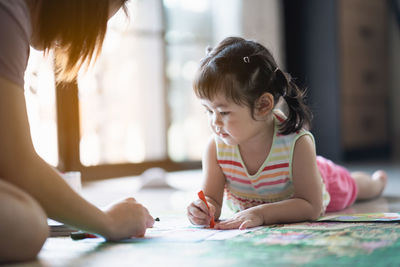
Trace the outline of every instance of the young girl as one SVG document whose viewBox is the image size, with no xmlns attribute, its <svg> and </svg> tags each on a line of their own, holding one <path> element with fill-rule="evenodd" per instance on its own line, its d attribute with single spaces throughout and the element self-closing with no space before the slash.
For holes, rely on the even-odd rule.
<svg viewBox="0 0 400 267">
<path fill-rule="evenodd" d="M 193 224 L 208 226 L 212 218 L 219 219 L 225 190 L 228 204 L 236 213 L 232 218 L 216 223 L 216 229 L 246 228 L 277 223 L 286 223 L 318 219 L 326 211 L 337 211 L 352 205 L 356 199 L 368 199 L 380 196 L 386 184 L 387 176 L 384 171 L 376 171 L 372 176 L 361 172 L 350 173 L 345 169 L 324 158 L 316 156 L 314 140 L 312 134 L 305 129 L 310 126 L 311 115 L 303 100 L 304 95 L 286 73 L 279 68 L 269 51 L 257 42 L 231 37 L 225 39 L 202 60 L 194 84 L 194 90 L 208 114 L 210 125 L 214 133 L 208 144 L 203 160 L 203 168 L 205 179 L 203 188 L 209 207 L 201 200 L 195 200 L 187 207 L 188 217 Z M 287 117 L 275 107 L 281 97 L 286 101 L 288 111 Z"/>
</svg>

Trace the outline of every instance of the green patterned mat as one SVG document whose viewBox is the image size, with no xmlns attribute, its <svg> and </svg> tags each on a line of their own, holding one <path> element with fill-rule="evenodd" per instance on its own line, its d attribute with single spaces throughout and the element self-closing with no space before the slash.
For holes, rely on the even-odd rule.
<svg viewBox="0 0 400 267">
<path fill-rule="evenodd" d="M 239 260 L 243 261 L 245 258 L 255 266 L 262 266 L 265 262 L 276 265 L 327 265 L 378 266 L 398 266 L 400 263 L 399 248 L 400 250 L 400 225 L 395 223 L 323 223 L 302 223 L 286 225 L 279 225 L 275 227 L 265 228 L 259 230 L 227 241 L 227 244 L 233 248 L 243 248 L 238 250 Z M 245 248 L 252 248 L 247 251 Z M 254 261 L 250 261 L 253 257 Z"/>
<path fill-rule="evenodd" d="M 242 267 L 265 266 L 333 266 L 400 266 L 400 223 L 366 223 L 314 222 L 269 226 L 223 241 L 181 242 L 162 242 L 151 240 L 134 240 L 128 243 L 106 243 L 98 239 L 74 241 L 68 238 L 50 238 L 39 256 L 39 266 L 181 266 L 200 266 L 204 267 L 219 266 L 238 266 Z"/>
</svg>

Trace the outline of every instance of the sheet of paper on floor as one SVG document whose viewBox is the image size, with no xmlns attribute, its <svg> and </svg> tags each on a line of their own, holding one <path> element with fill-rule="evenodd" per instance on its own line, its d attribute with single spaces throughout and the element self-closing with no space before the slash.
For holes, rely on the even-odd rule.
<svg viewBox="0 0 400 267">
<path fill-rule="evenodd" d="M 220 230 L 194 226 L 185 221 L 185 220 L 173 218 L 167 218 L 169 219 L 164 219 L 160 222 L 156 222 L 153 228 L 147 229 L 146 233 L 144 238 L 135 238 L 124 240 L 124 242 L 136 241 L 143 240 L 166 241 L 189 242 L 196 242 L 214 240 L 227 240 L 242 234 L 260 229 L 261 227 L 250 228 L 243 230 L 236 229 L 228 230 Z"/>
</svg>

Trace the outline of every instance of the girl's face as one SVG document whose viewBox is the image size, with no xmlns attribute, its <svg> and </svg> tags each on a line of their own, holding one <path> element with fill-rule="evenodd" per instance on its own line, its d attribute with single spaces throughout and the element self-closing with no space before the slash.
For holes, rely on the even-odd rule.
<svg viewBox="0 0 400 267">
<path fill-rule="evenodd" d="M 247 141 L 265 131 L 266 124 L 264 120 L 253 120 L 249 107 L 236 104 L 232 101 L 228 101 L 224 96 L 218 95 L 211 100 L 207 99 L 201 99 L 200 102 L 205 108 L 208 115 L 210 126 L 213 132 L 219 136 L 226 144 L 233 145 L 239 145 Z"/>
</svg>

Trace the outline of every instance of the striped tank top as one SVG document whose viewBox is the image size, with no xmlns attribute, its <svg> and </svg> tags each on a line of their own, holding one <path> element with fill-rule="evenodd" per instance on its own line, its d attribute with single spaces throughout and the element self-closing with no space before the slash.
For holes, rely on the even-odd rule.
<svg viewBox="0 0 400 267">
<path fill-rule="evenodd" d="M 283 121 L 285 117 L 275 113 L 274 119 L 275 123 L 273 140 L 270 152 L 263 164 L 254 175 L 249 175 L 240 153 L 238 146 L 226 145 L 217 135 L 215 138 L 218 163 L 224 173 L 226 180 L 225 189 L 227 204 L 235 212 L 239 211 L 262 204 L 276 202 L 292 198 L 294 193 L 292 178 L 292 161 L 294 146 L 297 139 L 304 135 L 308 135 L 314 140 L 312 134 L 305 130 L 287 135 L 278 134 L 279 123 Z M 323 199 L 324 211 L 329 203 L 329 195 L 326 190 L 324 183 L 322 183 Z"/>
</svg>

